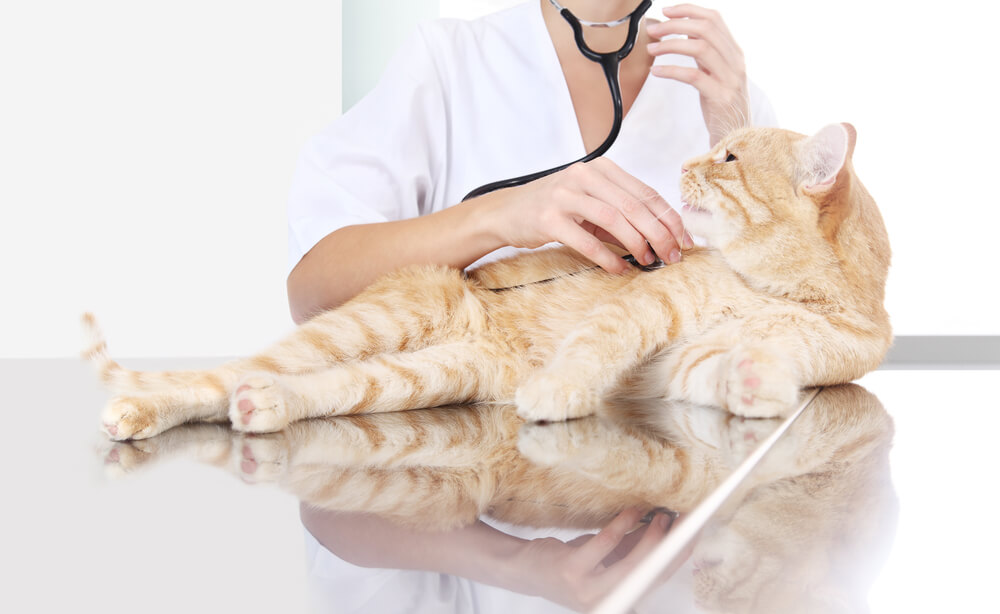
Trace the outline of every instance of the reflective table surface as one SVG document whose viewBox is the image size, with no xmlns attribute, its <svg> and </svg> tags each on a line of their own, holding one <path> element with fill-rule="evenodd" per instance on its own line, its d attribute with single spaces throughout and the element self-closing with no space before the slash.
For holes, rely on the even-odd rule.
<svg viewBox="0 0 1000 614">
<path fill-rule="evenodd" d="M 506 406 L 488 405 L 300 422 L 278 434 L 248 437 L 216 424 L 184 425 L 147 441 L 112 443 L 98 432 L 100 410 L 108 398 L 87 366 L 74 360 L 0 361 L 4 389 L 14 392 L 5 415 L 3 555 L 6 585 L 0 596 L 2 611 L 207 612 L 559 612 L 591 609 L 686 528 L 698 537 L 656 571 L 652 590 L 635 604 L 599 610 L 651 612 L 889 612 L 990 611 L 996 604 L 991 590 L 1000 538 L 995 519 L 995 442 L 1000 431 L 999 371 L 878 371 L 849 386 L 823 389 L 702 526 L 695 512 L 782 421 L 742 420 L 708 407 L 611 402 L 603 417 L 550 425 L 523 425 Z M 166 359 L 124 361 L 138 369 L 208 367 L 218 361 Z M 300 500 L 312 534 L 302 527 Z"/>
</svg>

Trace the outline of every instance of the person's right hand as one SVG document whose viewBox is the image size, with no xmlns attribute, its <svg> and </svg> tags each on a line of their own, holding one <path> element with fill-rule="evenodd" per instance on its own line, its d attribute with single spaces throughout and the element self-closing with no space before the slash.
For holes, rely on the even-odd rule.
<svg viewBox="0 0 1000 614">
<path fill-rule="evenodd" d="M 609 594 L 654 548 L 664 537 L 669 529 L 669 519 L 664 513 L 657 514 L 648 525 L 629 533 L 643 515 L 640 509 L 627 509 L 621 513 L 598 533 L 585 535 L 568 542 L 563 542 L 555 538 L 542 538 L 526 542 L 509 561 L 506 586 L 522 593 L 539 596 L 579 611 L 589 610 Z M 665 580 L 682 564 L 683 560 L 677 562 L 664 572 L 660 579 Z"/>
<path fill-rule="evenodd" d="M 524 185 L 497 191 L 486 196 L 500 204 L 494 230 L 504 244 L 518 247 L 535 248 L 554 241 L 567 245 L 609 272 L 622 273 L 630 266 L 603 243 L 616 244 L 627 250 L 642 264 L 652 264 L 655 260 L 653 252 L 665 262 L 674 263 L 681 259 L 681 250 L 694 246 L 690 236 L 685 232 L 680 216 L 654 189 L 624 171 L 608 158 L 598 158 L 590 162 L 574 164 L 563 170 Z"/>
</svg>

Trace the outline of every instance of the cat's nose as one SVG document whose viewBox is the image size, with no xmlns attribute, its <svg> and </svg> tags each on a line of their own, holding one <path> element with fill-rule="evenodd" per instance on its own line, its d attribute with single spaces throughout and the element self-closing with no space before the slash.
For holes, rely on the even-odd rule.
<svg viewBox="0 0 1000 614">
<path fill-rule="evenodd" d="M 682 167 L 681 170 L 682 174 L 686 173 L 690 170 L 688 168 L 684 167 Z"/>
</svg>

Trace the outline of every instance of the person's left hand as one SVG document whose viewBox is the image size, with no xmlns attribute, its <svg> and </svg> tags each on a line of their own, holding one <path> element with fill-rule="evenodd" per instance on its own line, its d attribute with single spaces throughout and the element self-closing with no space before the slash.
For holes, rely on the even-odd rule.
<svg viewBox="0 0 1000 614">
<path fill-rule="evenodd" d="M 671 35 L 682 35 L 687 37 L 655 41 L 648 45 L 649 55 L 658 56 L 672 54 L 689 56 L 695 60 L 697 68 L 671 65 L 653 65 L 651 74 L 658 77 L 677 80 L 691 85 L 699 91 L 702 111 L 712 147 L 730 131 L 750 124 L 748 88 L 743 54 L 717 11 L 689 4 L 683 4 L 662 9 L 667 21 L 650 24 L 647 29 L 650 36 L 658 39 Z"/>
</svg>

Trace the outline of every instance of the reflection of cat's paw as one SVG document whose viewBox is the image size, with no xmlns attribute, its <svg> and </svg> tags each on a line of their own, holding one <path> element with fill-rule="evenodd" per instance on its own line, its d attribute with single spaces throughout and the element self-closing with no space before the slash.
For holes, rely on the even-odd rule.
<svg viewBox="0 0 1000 614">
<path fill-rule="evenodd" d="M 118 441 L 147 438 L 157 434 L 173 425 L 162 425 L 159 414 L 152 399 L 147 399 L 135 397 L 113 397 L 102 413 L 103 431 L 111 438 Z"/>
<path fill-rule="evenodd" d="M 726 382 L 726 407 L 731 413 L 745 417 L 764 418 L 784 416 L 790 413 L 799 397 L 799 385 L 790 362 L 759 351 L 743 349 L 732 352 L 727 365 Z"/>
<path fill-rule="evenodd" d="M 171 457 L 191 457 L 204 462 L 213 463 L 217 460 L 228 459 L 230 452 L 232 431 L 228 427 L 217 424 L 195 423 L 178 426 L 146 439 L 123 442 L 107 442 L 97 450 L 103 461 L 106 474 L 110 477 L 117 477 L 156 463 Z"/>
<path fill-rule="evenodd" d="M 288 448 L 285 436 L 281 433 L 263 434 L 254 434 L 250 433 L 237 439 L 232 451 L 239 456 L 235 459 L 240 476 L 245 482 L 256 483 L 274 482 L 282 475 L 288 462 Z"/>
<path fill-rule="evenodd" d="M 142 445 L 143 441 L 136 441 L 132 442 L 107 442 L 111 444 L 100 449 L 99 453 L 103 460 L 105 474 L 110 478 L 118 478 L 130 473 L 148 464 L 155 459 L 155 455 L 151 453 Z"/>
<path fill-rule="evenodd" d="M 779 425 L 780 421 L 761 419 L 747 419 L 743 417 L 732 417 L 728 422 L 728 431 L 725 440 L 726 446 L 722 449 L 728 454 L 731 465 L 735 466 L 748 457 Z"/>
<path fill-rule="evenodd" d="M 286 390 L 274 374 L 256 374 L 244 378 L 237 387 L 230 400 L 229 417 L 234 429 L 243 432 L 274 432 L 282 429 L 289 423 L 286 402 Z"/>
<path fill-rule="evenodd" d="M 585 386 L 550 373 L 542 372 L 531 377 L 518 388 L 515 395 L 518 415 L 526 420 L 534 422 L 551 421 L 560 421 L 593 415 L 600 406 L 600 397 Z"/>
<path fill-rule="evenodd" d="M 636 471 L 640 474 L 651 461 L 650 451 L 656 444 L 645 447 L 639 439 L 596 417 L 590 417 L 577 420 L 546 424 L 523 424 L 519 431 L 517 446 L 519 451 L 525 458 L 538 465 L 566 470 L 596 481 L 606 487 L 625 490 L 634 490 Z"/>
<path fill-rule="evenodd" d="M 517 446 L 522 455 L 537 464 L 545 466 L 555 466 L 565 461 L 569 453 L 576 447 L 573 434 L 573 428 L 578 421 L 573 422 L 548 424 L 524 424 L 519 431 Z"/>
</svg>

